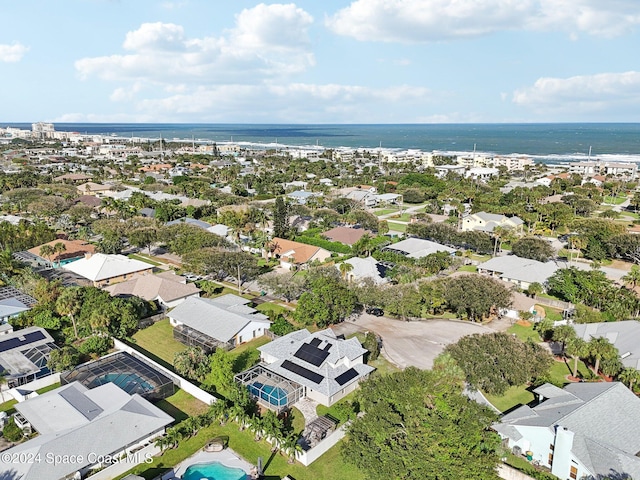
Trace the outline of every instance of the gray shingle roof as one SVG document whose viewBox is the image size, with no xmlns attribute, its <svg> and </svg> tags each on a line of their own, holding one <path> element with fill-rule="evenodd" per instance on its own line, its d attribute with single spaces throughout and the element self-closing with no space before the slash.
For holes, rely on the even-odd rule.
<svg viewBox="0 0 640 480">
<path fill-rule="evenodd" d="M 371 366 L 360 363 L 356 364 L 351 363 L 358 360 L 367 352 L 356 338 L 346 340 L 337 338 L 334 332 L 330 329 L 312 333 L 304 329 L 291 333 L 258 348 L 262 353 L 278 359 L 274 362 L 269 363 L 267 368 L 275 373 L 323 394 L 329 397 L 364 377 L 374 370 Z M 329 354 L 319 367 L 293 356 L 303 344 L 308 344 L 314 339 L 320 341 L 322 346 L 331 345 L 328 350 Z M 322 381 L 318 384 L 281 366 L 285 360 L 294 363 L 322 376 Z M 358 372 L 356 377 L 341 385 L 335 379 L 351 368 Z"/>
<path fill-rule="evenodd" d="M 503 416 L 500 423 L 495 426 L 496 430 L 504 435 L 517 440 L 513 435 L 514 430 L 526 437 L 526 429 L 521 431 L 518 427 L 543 427 L 552 430 L 557 426 L 562 426 L 575 433 L 572 453 L 595 474 L 608 474 L 612 468 L 619 473 L 627 473 L 635 477 L 640 473 L 640 458 L 634 457 L 640 450 L 640 400 L 620 382 L 602 383 L 571 383 L 561 390 L 547 384 L 535 390 L 537 393 L 551 395 L 535 407 L 523 406 Z"/>
<path fill-rule="evenodd" d="M 233 338 L 247 325 L 251 322 L 260 322 L 266 324 L 270 324 L 268 317 L 260 313 L 249 313 L 250 311 L 256 312 L 256 310 L 237 303 L 231 303 L 234 297 L 246 300 L 231 294 L 212 299 L 196 297 L 189 297 L 182 303 L 169 312 L 168 316 L 177 321 L 211 337 L 222 342 L 228 342 Z"/>
<path fill-rule="evenodd" d="M 640 369 L 640 322 L 633 320 L 628 321 L 610 322 L 583 324 L 573 324 L 572 326 L 579 337 L 587 341 L 594 337 L 606 337 L 618 350 L 622 362 L 625 366 Z"/>
<path fill-rule="evenodd" d="M 0 460 L 0 476 L 12 471 L 22 480 L 36 480 L 62 478 L 90 465 L 91 455 L 97 456 L 114 454 L 123 448 L 136 443 L 159 431 L 172 422 L 174 419 L 138 395 L 130 396 L 111 382 L 91 390 L 75 382 L 19 404 L 18 409 L 28 421 L 36 423 L 48 422 L 49 431 L 4 452 L 12 454 L 28 453 L 33 459 L 38 454 L 42 460 L 29 463 L 6 463 Z M 87 400 L 98 405 L 104 411 L 90 420 L 75 408 L 81 405 L 73 405 L 65 400 L 60 393 L 70 389 L 75 391 L 74 396 L 86 396 Z M 81 457 L 84 461 L 54 463 L 45 459 L 63 455 Z M 61 408 L 68 413 L 66 417 L 56 418 Z M 71 422 L 66 424 L 65 418 Z"/>
<path fill-rule="evenodd" d="M 478 265 L 478 269 L 498 273 L 501 278 L 505 280 L 515 280 L 530 283 L 538 282 L 537 283 L 544 284 L 558 269 L 562 268 L 562 264 L 551 261 L 545 263 L 534 260 L 522 258 L 514 255 L 506 255 L 508 256 L 496 257 Z"/>
<path fill-rule="evenodd" d="M 456 251 L 454 249 L 438 243 L 423 239 L 417 238 L 409 238 L 388 246 L 383 249 L 386 250 L 398 252 L 412 258 L 420 258 L 425 257 L 431 254 L 443 251 L 445 252 L 452 253 Z"/>
</svg>

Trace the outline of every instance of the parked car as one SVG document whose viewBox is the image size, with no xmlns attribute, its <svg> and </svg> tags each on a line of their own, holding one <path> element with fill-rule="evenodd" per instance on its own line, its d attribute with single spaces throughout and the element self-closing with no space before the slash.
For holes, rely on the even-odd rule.
<svg viewBox="0 0 640 480">
<path fill-rule="evenodd" d="M 376 307 L 371 307 L 366 309 L 366 313 L 379 317 L 384 315 L 384 313 L 383 309 Z"/>
</svg>

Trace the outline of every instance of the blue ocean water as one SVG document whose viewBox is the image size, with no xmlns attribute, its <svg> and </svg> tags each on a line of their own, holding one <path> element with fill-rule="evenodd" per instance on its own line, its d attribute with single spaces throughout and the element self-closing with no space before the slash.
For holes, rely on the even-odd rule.
<svg viewBox="0 0 640 480">
<path fill-rule="evenodd" d="M 464 152 L 476 151 L 503 155 L 518 154 L 546 157 L 586 157 L 592 148 L 592 157 L 618 156 L 640 161 L 640 123 L 490 124 L 415 124 L 369 125 L 324 124 L 320 125 L 248 124 L 159 124 L 93 123 L 55 123 L 56 130 L 133 137 L 177 139 L 204 141 L 288 145 L 295 146 L 318 145 L 329 148 L 341 147 L 407 149 L 419 149 L 425 151 L 441 151 Z M 29 129 L 31 124 L 0 124 L 1 127 L 12 126 Z"/>
</svg>

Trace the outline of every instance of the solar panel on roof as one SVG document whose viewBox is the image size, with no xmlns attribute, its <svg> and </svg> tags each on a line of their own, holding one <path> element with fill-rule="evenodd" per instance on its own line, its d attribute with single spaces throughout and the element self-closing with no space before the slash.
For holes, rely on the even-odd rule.
<svg viewBox="0 0 640 480">
<path fill-rule="evenodd" d="M 15 337 L 4 341 L 0 341 L 0 352 L 3 352 L 26 345 L 28 345 L 37 341 L 42 340 L 46 338 L 42 331 L 36 331 L 35 332 L 29 333 L 21 337 Z"/>
<path fill-rule="evenodd" d="M 354 368 L 350 368 L 350 369 L 346 371 L 337 377 L 335 379 L 337 383 L 341 386 L 345 384 L 354 378 L 358 377 L 358 373 Z"/>
<path fill-rule="evenodd" d="M 309 343 L 313 346 L 316 347 L 320 345 L 321 344 L 321 340 L 317 338 L 313 338 Z"/>
<path fill-rule="evenodd" d="M 314 366 L 319 367 L 329 355 L 329 352 L 320 349 L 310 344 L 302 344 L 298 350 L 294 354 L 294 356 Z"/>
<path fill-rule="evenodd" d="M 284 360 L 281 367 L 287 370 L 311 381 L 317 384 L 320 384 L 324 378 L 323 376 L 317 373 L 311 371 L 299 365 L 289 361 L 290 360 Z"/>
</svg>

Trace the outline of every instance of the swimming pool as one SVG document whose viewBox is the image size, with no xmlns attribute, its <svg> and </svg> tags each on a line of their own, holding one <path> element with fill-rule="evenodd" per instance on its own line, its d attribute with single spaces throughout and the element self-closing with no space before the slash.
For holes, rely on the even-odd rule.
<svg viewBox="0 0 640 480">
<path fill-rule="evenodd" d="M 126 392 L 131 394 L 151 391 L 154 387 L 137 374 L 133 373 L 109 373 L 96 378 L 92 383 L 92 387 L 99 386 L 108 383 L 114 383 Z"/>
<path fill-rule="evenodd" d="M 182 480 L 244 480 L 248 478 L 246 473 L 241 469 L 228 467 L 218 462 L 213 462 L 209 463 L 190 465 L 182 476 Z"/>
<path fill-rule="evenodd" d="M 287 393 L 284 389 L 270 385 L 266 385 L 258 382 L 254 382 L 248 386 L 249 390 L 251 394 L 265 400 L 275 406 L 287 406 Z"/>
</svg>

